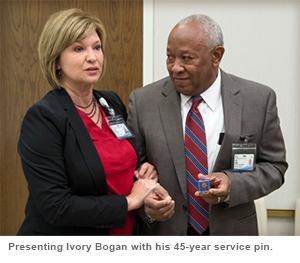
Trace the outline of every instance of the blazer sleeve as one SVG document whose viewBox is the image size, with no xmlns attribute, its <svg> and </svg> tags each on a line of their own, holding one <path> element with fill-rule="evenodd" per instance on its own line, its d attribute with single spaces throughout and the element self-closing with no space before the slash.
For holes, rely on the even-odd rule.
<svg viewBox="0 0 300 263">
<path fill-rule="evenodd" d="M 92 227 L 123 228 L 127 218 L 127 201 L 126 197 L 121 195 L 109 196 L 105 193 L 100 193 L 94 183 L 90 184 L 86 191 L 90 191 L 90 194 L 84 194 L 80 193 L 80 183 L 75 179 L 88 177 L 91 182 L 93 182 L 83 159 L 72 160 L 73 156 L 81 156 L 80 147 L 78 147 L 75 133 L 70 126 L 64 109 L 58 109 L 62 105 L 43 100 L 43 103 L 39 102 L 29 109 L 23 121 L 18 145 L 18 149 L 21 159 L 23 170 L 28 183 L 29 192 L 38 210 L 42 216 L 48 223 L 58 226 Z M 79 171 L 73 169 L 67 169 L 66 165 L 69 161 L 69 165 L 79 160 L 86 169 Z M 65 148 L 67 138 L 74 139 L 75 151 Z"/>
<path fill-rule="evenodd" d="M 241 204 L 246 203 L 267 195 L 281 186 L 284 182 L 284 175 L 288 165 L 286 161 L 286 154 L 284 141 L 280 126 L 280 121 L 277 112 L 276 99 L 276 95 L 274 91 L 269 88 L 267 99 L 264 104 L 266 105 L 264 112 L 256 112 L 258 118 L 262 118 L 263 126 L 257 127 L 257 133 L 256 138 L 248 142 L 255 142 L 257 146 L 256 166 L 255 171 L 249 172 L 234 172 L 231 170 L 223 170 L 228 175 L 231 182 L 231 191 L 229 207 L 235 206 Z M 250 124 L 253 126 L 256 124 Z"/>
</svg>

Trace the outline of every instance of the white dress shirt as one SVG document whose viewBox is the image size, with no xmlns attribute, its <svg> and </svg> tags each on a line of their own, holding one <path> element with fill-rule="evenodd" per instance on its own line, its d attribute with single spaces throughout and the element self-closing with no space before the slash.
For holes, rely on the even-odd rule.
<svg viewBox="0 0 300 263">
<path fill-rule="evenodd" d="M 208 162 L 208 173 L 212 172 L 220 148 L 219 141 L 220 133 L 225 133 L 223 106 L 221 92 L 221 74 L 219 70 L 217 79 L 215 81 L 206 91 L 201 94 L 203 101 L 199 104 L 198 108 L 202 116 L 204 123 L 205 127 L 207 144 Z M 182 119 L 183 131 L 185 131 L 185 124 L 187 115 L 192 105 L 191 97 L 181 94 L 181 109 Z"/>
</svg>

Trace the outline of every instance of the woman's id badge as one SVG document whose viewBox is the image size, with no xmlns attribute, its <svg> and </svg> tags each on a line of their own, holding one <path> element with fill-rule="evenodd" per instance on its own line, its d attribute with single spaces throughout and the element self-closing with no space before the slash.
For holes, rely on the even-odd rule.
<svg viewBox="0 0 300 263">
<path fill-rule="evenodd" d="M 256 157 L 256 144 L 254 143 L 235 143 L 233 144 L 232 145 L 232 167 L 233 171 L 239 172 L 244 171 L 254 171 L 255 167 Z"/>
<path fill-rule="evenodd" d="M 118 139 L 125 139 L 130 138 L 135 136 L 133 134 L 127 126 L 122 117 L 118 115 L 114 116 L 109 116 L 105 118 L 109 127 Z"/>
<path fill-rule="evenodd" d="M 103 97 L 102 96 L 99 100 L 99 103 L 109 111 L 110 116 L 108 116 L 105 118 L 108 125 L 114 134 L 118 139 L 125 139 L 130 138 L 135 136 L 133 134 L 127 126 L 125 122 L 122 117 L 123 116 L 117 115 L 115 115 L 115 112 L 113 108 L 111 108 Z"/>
</svg>

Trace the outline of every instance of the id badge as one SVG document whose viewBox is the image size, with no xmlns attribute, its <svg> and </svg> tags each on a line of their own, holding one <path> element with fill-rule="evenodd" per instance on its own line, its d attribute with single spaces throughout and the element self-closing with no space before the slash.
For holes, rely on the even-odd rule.
<svg viewBox="0 0 300 263">
<path fill-rule="evenodd" d="M 254 143 L 235 143 L 233 144 L 232 145 L 232 167 L 233 171 L 239 172 L 246 171 L 254 171 L 255 169 L 256 155 L 256 144 Z"/>
<path fill-rule="evenodd" d="M 104 107 L 108 110 L 109 114 L 110 115 L 105 118 L 108 125 L 114 134 L 118 139 L 125 139 L 134 137 L 133 133 L 130 130 L 123 119 L 121 115 L 115 115 L 115 113 L 114 109 L 110 107 L 106 100 L 102 97 L 99 100 L 100 105 Z"/>
<path fill-rule="evenodd" d="M 115 115 L 117 116 L 109 116 L 105 118 L 108 125 L 114 134 L 118 139 L 125 139 L 134 137 L 133 133 L 130 130 L 123 119 L 120 115 Z"/>
</svg>

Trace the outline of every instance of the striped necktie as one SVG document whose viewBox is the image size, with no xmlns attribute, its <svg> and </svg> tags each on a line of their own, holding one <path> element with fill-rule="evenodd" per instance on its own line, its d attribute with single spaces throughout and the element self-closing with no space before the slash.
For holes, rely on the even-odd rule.
<svg viewBox="0 0 300 263">
<path fill-rule="evenodd" d="M 203 120 L 201 115 L 197 107 L 202 102 L 202 97 L 199 95 L 191 98 L 193 102 L 186 119 L 185 134 L 185 145 L 186 165 L 187 173 L 188 195 L 188 200 L 189 222 L 200 235 L 205 232 L 208 227 L 209 223 L 209 204 L 205 202 L 202 198 L 194 196 L 194 194 L 197 190 L 198 173 L 206 175 L 208 174 L 207 155 L 206 141 L 205 128 Z"/>
</svg>

